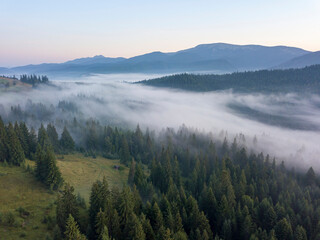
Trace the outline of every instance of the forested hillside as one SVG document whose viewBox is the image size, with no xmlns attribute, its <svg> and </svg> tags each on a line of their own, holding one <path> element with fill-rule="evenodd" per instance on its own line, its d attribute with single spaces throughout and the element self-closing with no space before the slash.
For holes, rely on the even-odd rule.
<svg viewBox="0 0 320 240">
<path fill-rule="evenodd" d="M 275 93 L 291 92 L 310 93 L 320 93 L 320 65 L 313 65 L 315 66 L 306 67 L 302 69 L 274 70 L 264 70 L 248 72 L 238 72 L 230 74 L 217 75 L 213 74 L 182 74 L 167 76 L 160 78 L 142 81 L 137 83 L 150 86 L 180 89 L 191 91 L 214 91 L 232 89 L 237 92 L 252 92 Z"/>
<path fill-rule="evenodd" d="M 24 123 L 16 124 L 4 124 L 0 120 L 0 151 L 2 164 L 23 165 L 25 155 L 37 162 L 33 171 L 35 176 L 49 188 L 59 189 L 63 181 L 53 153 L 64 153 L 78 151 L 86 155 L 120 158 L 120 162 L 130 167 L 127 186 L 109 188 L 107 180 L 97 181 L 92 186 L 90 200 L 87 206 L 82 201 L 78 201 L 73 187 L 67 184 L 63 187 L 56 204 L 56 216 L 53 223 L 57 226 L 51 229 L 52 239 L 192 239 L 320 239 L 320 202 L 319 179 L 311 167 L 306 173 L 286 168 L 285 163 L 278 163 L 268 155 L 251 153 L 247 151 L 245 135 L 237 135 L 232 142 L 212 138 L 212 134 L 205 134 L 182 127 L 177 131 L 168 129 L 158 134 L 149 131 L 143 132 L 138 125 L 135 131 L 100 125 L 98 122 L 89 121 L 84 124 L 74 120 L 67 123 L 60 137 L 53 124 L 39 127 L 38 134 L 26 127 Z M 84 145 L 76 145 L 69 132 L 76 133 Z M 4 218 L 0 225 L 8 224 Z"/>
</svg>

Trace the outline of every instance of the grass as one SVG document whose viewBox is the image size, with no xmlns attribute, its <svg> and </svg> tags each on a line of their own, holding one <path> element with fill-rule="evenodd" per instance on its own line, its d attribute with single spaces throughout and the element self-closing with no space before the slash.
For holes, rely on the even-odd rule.
<svg viewBox="0 0 320 240">
<path fill-rule="evenodd" d="M 4 239 L 8 240 L 13 239 L 45 239 L 48 231 L 47 229 L 47 225 L 42 223 L 44 216 L 48 216 L 54 214 L 54 206 L 53 204 L 56 198 L 56 194 L 51 193 L 40 183 L 35 180 L 34 176 L 20 167 L 10 167 L 0 164 L 0 212 L 1 216 L 0 231 L 0 239 Z M 14 222 L 11 224 L 6 223 L 9 215 L 13 216 Z M 19 214 L 18 208 L 23 209 L 22 214 Z"/>
<path fill-rule="evenodd" d="M 8 87 L 0 86 L 0 92 L 17 92 L 28 89 L 31 89 L 32 86 L 30 84 L 24 83 L 16 79 L 8 78 L 4 77 L 0 77 L 0 84 L 3 85 L 8 85 Z"/>
<path fill-rule="evenodd" d="M 123 184 L 127 183 L 129 168 L 123 165 L 121 165 L 119 160 L 112 160 L 108 159 L 98 156 L 95 158 L 90 157 L 86 157 L 79 153 L 64 155 L 57 155 L 57 164 L 62 174 L 64 181 L 68 183 L 74 187 L 76 194 L 80 193 L 81 196 L 88 202 L 91 189 L 93 183 L 97 180 L 102 180 L 104 176 L 105 176 L 109 184 L 109 188 L 116 187 L 122 188 Z M 32 166 L 30 167 L 35 167 L 35 162 L 27 160 L 26 164 Z M 121 166 L 121 170 L 114 169 L 115 164 Z"/>
<path fill-rule="evenodd" d="M 89 157 L 85 157 L 80 154 L 74 154 L 70 155 L 64 155 L 62 159 L 57 158 L 58 166 L 66 183 L 70 183 L 75 188 L 75 192 L 78 193 L 88 201 L 92 184 L 97 180 L 101 180 L 105 176 L 108 181 L 110 189 L 111 187 L 116 186 L 121 188 L 127 181 L 128 176 L 129 168 L 122 166 L 121 170 L 114 169 L 114 165 L 120 165 L 120 160 L 111 160 L 100 157 L 95 158 Z"/>
<path fill-rule="evenodd" d="M 51 231 L 46 224 L 42 223 L 44 218 L 49 216 L 55 219 L 55 201 L 57 197 L 57 192 L 51 192 L 41 183 L 37 181 L 33 175 L 21 167 L 7 166 L 0 164 L 0 240 L 4 239 L 8 240 L 15 239 L 45 239 L 48 234 L 51 235 Z M 65 181 L 75 187 L 75 194 L 79 193 L 88 202 L 92 183 L 97 180 L 106 177 L 109 183 L 110 189 L 114 186 L 121 187 L 127 182 L 129 168 L 122 166 L 120 170 L 114 169 L 114 165 L 120 165 L 119 160 L 111 160 L 100 157 L 95 158 L 86 157 L 78 153 L 69 155 L 57 156 L 57 163 L 60 170 Z M 26 160 L 26 165 L 35 166 L 35 161 Z M 9 224 L 6 221 L 13 218 L 15 223 Z"/>
</svg>

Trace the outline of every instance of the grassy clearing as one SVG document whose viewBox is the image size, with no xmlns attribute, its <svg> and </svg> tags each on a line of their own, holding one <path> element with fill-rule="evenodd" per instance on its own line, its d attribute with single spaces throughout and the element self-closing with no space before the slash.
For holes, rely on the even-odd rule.
<svg viewBox="0 0 320 240">
<path fill-rule="evenodd" d="M 80 154 L 74 154 L 70 155 L 64 155 L 62 160 L 59 156 L 57 158 L 58 166 L 62 173 L 64 180 L 70 184 L 75 187 L 75 192 L 78 193 L 88 201 L 92 184 L 99 179 L 101 180 L 104 175 L 108 181 L 110 188 L 116 186 L 121 188 L 127 181 L 128 176 L 129 168 L 122 166 L 120 170 L 114 169 L 114 165 L 120 165 L 120 160 L 111 160 L 100 157 L 95 158 L 89 157 L 85 157 Z"/>
<path fill-rule="evenodd" d="M 93 183 L 97 180 L 101 180 L 105 176 L 108 181 L 110 189 L 114 186 L 121 188 L 126 183 L 128 178 L 129 168 L 123 165 L 121 165 L 119 160 L 112 160 L 101 157 L 91 158 L 93 157 L 86 157 L 79 153 L 74 154 L 64 155 L 57 155 L 57 164 L 62 174 L 63 178 L 65 182 L 71 184 L 75 189 L 75 193 L 79 193 L 88 202 L 91 189 Z M 35 167 L 35 162 L 27 160 L 27 164 L 31 166 L 31 167 Z M 115 165 L 121 166 L 120 170 L 114 169 Z"/>
<path fill-rule="evenodd" d="M 31 89 L 32 87 L 30 84 L 24 83 L 16 79 L 8 78 L 4 77 L 0 77 L 0 92 L 18 92 L 24 90 Z"/>
<path fill-rule="evenodd" d="M 0 164 L 0 240 L 4 239 L 8 240 L 15 239 L 45 239 L 48 234 L 51 235 L 51 229 L 48 229 L 48 224 L 43 223 L 43 219 L 48 216 L 55 220 L 55 201 L 57 197 L 57 192 L 52 193 L 42 184 L 36 180 L 34 176 L 21 167 L 11 167 Z M 69 154 L 71 155 L 57 156 L 57 163 L 65 181 L 75 187 L 75 192 L 80 194 L 88 203 L 91 187 L 93 182 L 105 176 L 109 182 L 110 188 L 114 186 L 122 187 L 127 181 L 129 168 L 122 166 L 120 170 L 114 169 L 114 165 L 120 165 L 119 160 L 111 160 L 100 157 L 95 158 L 85 157 L 80 154 Z M 26 164 L 34 167 L 36 162 L 26 160 Z M 7 220 L 13 216 L 14 222 L 9 224 Z M 20 207 L 20 214 L 18 210 Z"/>
<path fill-rule="evenodd" d="M 52 216 L 54 213 L 54 202 L 56 198 L 56 194 L 50 193 L 41 183 L 37 182 L 33 175 L 19 167 L 8 167 L 0 164 L 0 211 L 1 215 L 0 232 L 0 239 L 4 239 L 8 240 L 13 239 L 45 239 L 48 231 L 47 224 L 42 223 L 44 216 Z M 13 216 L 15 222 L 8 223 L 9 215 Z M 18 210 L 20 207 L 24 209 L 20 214 Z"/>
</svg>

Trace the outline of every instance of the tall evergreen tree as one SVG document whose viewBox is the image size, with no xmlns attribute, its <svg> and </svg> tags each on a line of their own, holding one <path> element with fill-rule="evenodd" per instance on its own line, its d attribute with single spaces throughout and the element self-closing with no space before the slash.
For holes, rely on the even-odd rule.
<svg viewBox="0 0 320 240">
<path fill-rule="evenodd" d="M 131 158 L 129 150 L 129 148 L 127 140 L 125 136 L 123 136 L 122 139 L 121 144 L 120 161 L 123 164 L 128 164 L 130 162 Z"/>
<path fill-rule="evenodd" d="M 52 146 L 53 146 L 53 148 L 55 152 L 59 152 L 59 143 L 58 134 L 54 125 L 49 123 L 47 126 L 47 134 Z"/>
<path fill-rule="evenodd" d="M 86 237 L 82 234 L 81 233 L 77 224 L 77 222 L 76 222 L 71 214 L 70 213 L 66 222 L 66 229 L 64 233 L 65 237 L 66 240 L 86 240 Z"/>
<path fill-rule="evenodd" d="M 77 202 L 76 197 L 74 193 L 74 188 L 68 184 L 66 184 L 63 191 L 61 195 L 58 196 L 56 211 L 56 220 L 58 225 L 63 233 L 66 231 L 66 222 L 70 215 L 74 216 L 75 219 L 78 219 L 79 209 Z"/>
<path fill-rule="evenodd" d="M 21 165 L 25 160 L 25 158 L 24 153 L 19 140 L 17 136 L 11 123 L 9 123 L 7 127 L 7 137 L 8 145 L 7 143 L 8 148 L 9 162 L 10 163 L 14 165 Z"/>
<path fill-rule="evenodd" d="M 63 182 L 63 179 L 60 171 L 57 165 L 54 153 L 51 147 L 47 147 L 45 155 L 45 158 L 44 163 L 46 164 L 47 168 L 47 175 L 45 181 L 46 184 L 51 188 L 55 190 L 61 187 Z"/>
<path fill-rule="evenodd" d="M 64 127 L 60 140 L 60 146 L 63 150 L 67 152 L 74 151 L 75 147 L 75 145 L 74 141 L 66 127 Z"/>
<path fill-rule="evenodd" d="M 1 115 L 0 117 L 0 162 L 8 162 L 9 160 L 8 146 L 8 142 L 6 130 L 5 126 L 2 120 Z"/>
</svg>

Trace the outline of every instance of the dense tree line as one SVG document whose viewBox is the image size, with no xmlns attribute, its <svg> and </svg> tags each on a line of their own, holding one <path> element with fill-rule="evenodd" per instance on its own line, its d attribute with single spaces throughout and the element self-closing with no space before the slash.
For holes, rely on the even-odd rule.
<svg viewBox="0 0 320 240">
<path fill-rule="evenodd" d="M 42 124 L 37 134 L 33 128 L 29 130 L 25 123 L 23 122 L 12 124 L 10 121 L 6 126 L 0 117 L 0 162 L 6 163 L 6 164 L 19 166 L 24 164 L 25 160 L 25 157 L 36 162 L 36 167 L 34 171 L 36 177 L 42 182 L 52 189 L 57 189 L 62 186 L 63 180 L 60 172 L 56 164 L 55 153 L 66 153 L 74 151 L 74 142 L 66 127 L 64 128 L 59 140 L 55 127 L 51 124 L 48 124 L 46 130 Z"/>
<path fill-rule="evenodd" d="M 89 208 L 74 194 L 73 186 L 66 184 L 57 201 L 55 239 L 147 239 L 259 239 L 320 239 L 320 201 L 319 180 L 311 167 L 305 174 L 298 171 L 286 169 L 284 162 L 277 164 L 269 155 L 248 153 L 246 147 L 246 138 L 242 135 L 236 136 L 233 141 L 212 139 L 210 135 L 201 134 L 183 127 L 176 131 L 168 128 L 157 135 L 147 130 L 143 132 L 138 125 L 134 131 L 107 126 L 102 126 L 93 120 L 82 124 L 75 119 L 64 128 L 60 138 L 53 124 L 48 124 L 46 128 L 42 125 L 36 135 L 34 130 L 29 130 L 24 123 L 5 124 L 0 120 L 0 147 L 1 161 L 16 165 L 23 164 L 24 156 L 28 156 L 36 161 L 35 176 L 54 190 L 61 187 L 63 181 L 55 160 L 54 152 L 70 152 L 76 149 L 86 154 L 100 154 L 107 157 L 112 156 L 120 158 L 120 162 L 129 166 L 128 187 L 110 189 L 106 180 L 97 181 L 92 185 Z M 75 144 L 68 129 L 77 134 L 82 133 L 81 145 Z"/>
<path fill-rule="evenodd" d="M 319 94 L 320 80 L 320 64 L 299 69 L 277 70 L 264 70 L 245 72 L 237 72 L 230 74 L 224 74 L 220 75 L 214 74 L 179 74 L 138 82 L 141 84 L 157 87 L 176 88 L 191 91 L 212 91 L 232 89 L 238 92 L 266 92 L 270 93 L 287 92 L 302 92 L 300 93 L 310 92 Z"/>
<path fill-rule="evenodd" d="M 25 74 L 20 76 L 20 81 L 25 83 L 32 84 L 30 85 L 35 86 L 39 84 L 45 84 L 49 82 L 49 81 L 48 77 L 44 75 L 40 76 L 38 76 L 34 74 L 32 75 L 27 75 Z"/>
<path fill-rule="evenodd" d="M 147 130 L 144 134 L 138 125 L 135 131 L 101 126 L 92 122 L 83 129 L 86 140 L 85 151 L 96 151 L 96 154 L 117 154 L 123 164 L 129 165 L 128 187 L 110 189 L 106 180 L 98 181 L 92 185 L 89 210 L 85 210 L 77 202 L 73 193 L 73 206 L 78 210 L 67 210 L 57 214 L 57 219 L 61 219 L 60 231 L 67 239 L 69 213 L 73 217 L 80 234 L 85 234 L 88 239 L 278 239 L 319 239 L 320 235 L 320 201 L 319 180 L 311 167 L 306 174 L 286 169 L 284 163 L 278 164 L 268 155 L 248 153 L 245 144 L 245 136 L 239 135 L 230 144 L 226 138 L 222 141 L 214 141 L 208 136 L 190 131 L 183 126 L 178 132 L 169 129 L 156 136 Z M 63 192 L 58 203 L 65 205 Z M 78 212 L 87 212 L 86 217 L 80 217 Z"/>
</svg>

